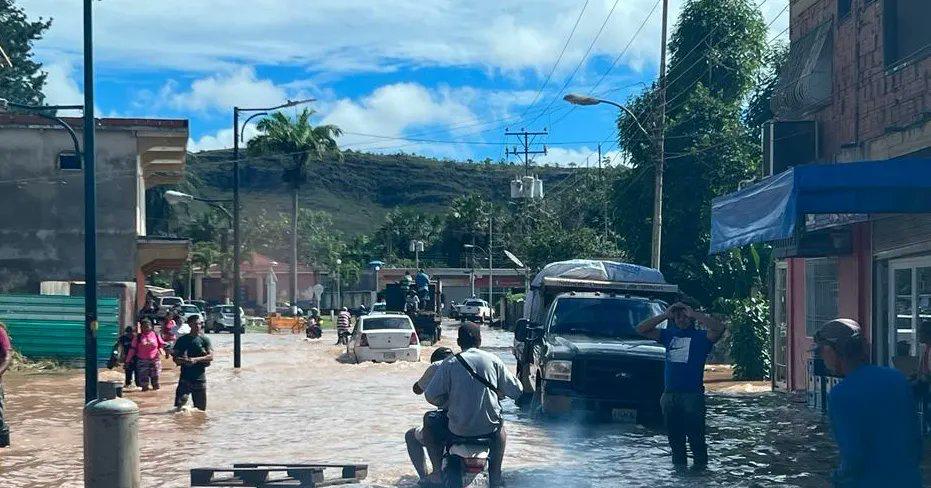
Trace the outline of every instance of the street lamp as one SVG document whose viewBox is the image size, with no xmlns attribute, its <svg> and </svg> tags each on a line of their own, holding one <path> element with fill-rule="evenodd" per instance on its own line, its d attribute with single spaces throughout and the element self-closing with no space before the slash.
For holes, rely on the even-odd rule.
<svg viewBox="0 0 931 488">
<path fill-rule="evenodd" d="M 657 148 L 658 155 L 655 170 L 654 209 L 652 232 L 651 257 L 651 268 L 660 269 L 662 218 L 663 180 L 664 164 L 663 133 L 658 127 L 656 136 L 652 136 L 643 126 L 636 115 L 624 105 L 608 100 L 577 94 L 567 94 L 563 99 L 571 104 L 582 106 L 591 106 L 603 103 L 612 105 L 622 110 L 631 118 L 638 128 Z"/>
<path fill-rule="evenodd" d="M 239 145 L 244 139 L 245 122 L 240 132 L 239 113 L 253 113 L 246 119 L 246 123 L 254 117 L 265 115 L 272 111 L 295 106 L 314 101 L 314 99 L 304 99 L 306 100 L 289 101 L 278 106 L 263 108 L 249 108 L 233 107 L 233 134 L 234 138 L 233 155 L 233 228 L 234 239 L 233 274 L 234 287 L 233 296 L 234 307 L 238 310 L 241 306 L 240 274 L 241 254 L 240 229 L 240 194 Z M 236 312 L 234 320 L 234 368 L 241 368 L 241 315 Z M 291 274 L 291 283 L 292 291 L 296 286 L 296 259 L 292 255 Z M 296 248 L 296 235 L 292 235 L 292 249 Z M 296 306 L 293 302 L 292 308 Z"/>
<path fill-rule="evenodd" d="M 490 251 L 478 245 L 472 244 L 464 244 L 463 248 L 475 250 L 476 249 L 483 251 L 487 255 L 489 264 L 489 271 L 488 275 L 489 279 L 488 290 L 488 299 L 489 307 L 493 307 L 493 279 L 492 256 Z M 474 289 L 473 294 L 474 296 Z"/>
</svg>

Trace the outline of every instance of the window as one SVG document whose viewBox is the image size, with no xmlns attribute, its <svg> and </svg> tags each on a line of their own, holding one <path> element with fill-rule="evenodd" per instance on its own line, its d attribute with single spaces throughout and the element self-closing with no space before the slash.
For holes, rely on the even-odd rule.
<svg viewBox="0 0 931 488">
<path fill-rule="evenodd" d="M 809 337 L 813 336 L 826 322 L 837 318 L 838 311 L 837 306 L 838 289 L 837 270 L 837 258 L 819 258 L 817 259 L 807 259 L 805 263 L 806 285 L 806 332 Z"/>
<path fill-rule="evenodd" d="M 635 329 L 643 320 L 661 314 L 664 308 L 657 302 L 644 300 L 617 298 L 575 298 L 568 297 L 557 299 L 550 321 L 549 334 L 576 334 L 592 336 L 619 338 L 641 338 Z"/>
<path fill-rule="evenodd" d="M 73 152 L 63 152 L 58 155 L 58 168 L 61 170 L 82 170 L 81 161 L 79 157 Z"/>
<path fill-rule="evenodd" d="M 931 3 L 927 0 L 885 0 L 883 13 L 884 35 L 884 50 L 886 65 L 893 65 L 899 64 L 911 58 L 931 52 L 931 29 L 927 29 L 927 22 L 931 15 Z"/>
<path fill-rule="evenodd" d="M 362 321 L 362 331 L 383 330 L 403 330 L 408 331 L 413 329 L 411 321 L 407 318 L 383 317 L 379 317 L 375 318 L 364 318 Z"/>
<path fill-rule="evenodd" d="M 852 4 L 852 0 L 838 0 L 838 16 L 837 14 L 838 19 L 843 19 L 850 14 Z"/>
</svg>

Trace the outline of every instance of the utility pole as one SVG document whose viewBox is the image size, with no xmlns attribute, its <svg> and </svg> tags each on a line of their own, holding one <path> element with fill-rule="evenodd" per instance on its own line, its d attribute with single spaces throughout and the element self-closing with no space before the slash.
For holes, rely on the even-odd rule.
<svg viewBox="0 0 931 488">
<path fill-rule="evenodd" d="M 661 263 L 662 210 L 663 202 L 664 147 L 664 142 L 666 102 L 666 64 L 668 9 L 668 0 L 663 0 L 661 51 L 660 56 L 658 118 L 655 128 L 654 140 L 656 147 L 655 180 L 654 197 L 654 208 L 651 251 L 651 267 L 659 270 Z"/>
<path fill-rule="evenodd" d="M 608 236 L 608 227 L 607 210 L 608 206 L 607 202 L 608 198 L 608 190 L 606 186 L 606 181 L 604 177 L 602 154 L 602 147 L 600 143 L 598 145 L 598 165 L 600 184 L 603 193 L 602 197 L 603 209 L 604 239 L 607 240 Z"/>
<path fill-rule="evenodd" d="M 511 131 L 506 128 L 505 136 L 517 136 L 522 145 L 522 149 L 518 149 L 518 147 L 506 148 L 506 155 L 523 156 L 525 169 L 525 175 L 529 176 L 530 156 L 538 154 L 547 155 L 547 149 L 544 144 L 542 150 L 530 150 L 531 144 L 530 136 L 544 136 L 549 134 L 545 127 L 543 131 L 531 131 L 529 132 L 522 128 L 520 131 Z"/>
<path fill-rule="evenodd" d="M 84 0 L 84 19 L 83 45 L 84 53 L 84 152 L 84 229 L 85 303 L 85 404 L 97 398 L 97 382 L 98 378 L 97 351 L 98 310 L 97 303 L 97 265 L 96 254 L 97 248 L 95 147 L 95 123 L 93 49 L 93 0 Z"/>
<path fill-rule="evenodd" d="M 493 233 L 492 229 L 493 223 L 493 219 L 491 215 L 489 217 L 489 226 L 488 249 L 489 277 L 488 293 L 489 299 L 489 308 L 494 309 L 493 298 L 493 274 L 492 251 L 493 244 L 492 239 Z"/>
</svg>

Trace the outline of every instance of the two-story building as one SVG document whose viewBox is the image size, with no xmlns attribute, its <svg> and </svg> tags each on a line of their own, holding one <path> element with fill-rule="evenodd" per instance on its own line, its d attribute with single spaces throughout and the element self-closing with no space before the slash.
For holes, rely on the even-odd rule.
<svg viewBox="0 0 931 488">
<path fill-rule="evenodd" d="M 916 355 L 916 328 L 921 321 L 931 319 L 931 212 L 931 165 L 931 0 L 790 0 L 790 55 L 771 104 L 777 118 L 764 129 L 764 181 L 715 201 L 712 220 L 712 252 L 752 242 L 772 241 L 778 259 L 773 275 L 773 370 L 775 386 L 793 390 L 812 389 L 809 361 L 813 334 L 825 321 L 840 316 L 859 320 L 872 344 L 872 361 L 892 366 L 895 357 Z"/>
<path fill-rule="evenodd" d="M 84 280 L 84 169 L 67 132 L 53 121 L 29 115 L 0 114 L 0 292 L 38 293 L 43 289 L 67 293 L 70 284 Z M 188 136 L 188 120 L 97 118 L 96 137 L 97 214 L 98 236 L 98 278 L 101 283 L 126 284 L 138 301 L 145 294 L 145 276 L 155 270 L 180 268 L 188 260 L 189 240 L 146 236 L 146 190 L 159 185 L 177 183 L 182 179 Z M 65 118 L 81 140 L 84 119 Z"/>
</svg>

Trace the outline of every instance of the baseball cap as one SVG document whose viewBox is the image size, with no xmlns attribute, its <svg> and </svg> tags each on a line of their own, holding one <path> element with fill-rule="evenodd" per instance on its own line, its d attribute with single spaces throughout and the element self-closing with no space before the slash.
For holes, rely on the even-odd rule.
<svg viewBox="0 0 931 488">
<path fill-rule="evenodd" d="M 814 335 L 814 341 L 819 344 L 828 344 L 835 345 L 852 341 L 861 341 L 861 327 L 857 322 L 851 319 L 845 319 L 841 318 L 832 320 L 824 324 Z"/>
</svg>

